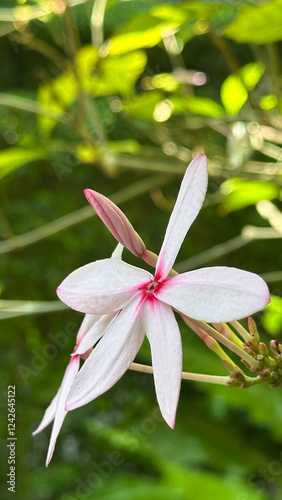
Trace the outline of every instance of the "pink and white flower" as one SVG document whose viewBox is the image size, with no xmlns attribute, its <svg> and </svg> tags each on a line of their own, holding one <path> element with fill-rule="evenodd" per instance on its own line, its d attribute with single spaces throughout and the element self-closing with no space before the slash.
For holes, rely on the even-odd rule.
<svg viewBox="0 0 282 500">
<path fill-rule="evenodd" d="M 173 310 L 197 320 L 214 323 L 228 322 L 246 317 L 263 308 L 269 301 L 269 292 L 266 284 L 258 275 L 238 269 L 226 267 L 211 267 L 188 272 L 175 276 L 170 275 L 174 262 L 187 232 L 197 216 L 205 197 L 208 180 L 207 161 L 205 155 L 199 155 L 190 164 L 183 179 L 175 206 L 170 218 L 161 250 L 157 260 L 155 276 L 147 271 L 118 260 L 108 259 L 100 260 L 82 267 L 72 273 L 62 282 L 57 291 L 59 298 L 73 309 L 90 314 L 98 315 L 118 313 L 109 325 L 100 341 L 91 353 L 78 373 L 67 396 L 66 410 L 72 410 L 89 402 L 105 392 L 116 383 L 129 367 L 136 356 L 146 334 L 150 343 L 157 399 L 163 416 L 170 427 L 174 427 L 175 418 L 181 383 L 182 361 L 182 349 L 180 333 Z M 110 208 L 102 209 L 108 206 L 103 196 L 102 208 L 99 214 L 118 240 L 138 255 L 136 233 L 125 217 L 116 217 L 115 205 L 110 204 Z M 98 194 L 94 203 L 88 191 L 88 198 L 93 206 L 101 198 Z M 141 245 L 139 249 L 139 256 L 147 250 Z"/>
<path fill-rule="evenodd" d="M 46 465 L 48 466 L 53 454 L 58 436 L 66 416 L 68 412 L 65 409 L 66 400 L 75 377 L 79 371 L 80 363 L 80 359 L 87 359 L 92 350 L 92 348 L 101 337 L 116 314 L 116 313 L 104 315 L 98 315 L 86 314 L 83 320 L 77 335 L 75 349 L 71 355 L 71 359 L 67 367 L 59 390 L 46 410 L 42 420 L 38 427 L 33 433 L 33 436 L 40 432 L 54 420 L 47 456 Z M 111 258 L 116 259 L 121 259 L 122 252 L 123 248 L 121 244 L 118 244 Z"/>
</svg>

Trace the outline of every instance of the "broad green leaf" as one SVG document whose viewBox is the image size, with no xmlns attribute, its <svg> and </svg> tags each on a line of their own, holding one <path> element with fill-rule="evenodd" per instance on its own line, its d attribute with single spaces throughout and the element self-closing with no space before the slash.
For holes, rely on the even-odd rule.
<svg viewBox="0 0 282 500">
<path fill-rule="evenodd" d="M 163 99 L 163 94 L 158 91 L 152 91 L 139 95 L 135 95 L 134 97 L 123 102 L 123 108 L 125 112 L 132 116 L 150 121 L 154 121 L 154 112 L 156 107 Z"/>
<path fill-rule="evenodd" d="M 128 95 L 132 91 L 136 81 L 145 68 L 147 60 L 146 53 L 143 51 L 136 51 L 119 57 L 108 57 L 99 59 L 97 64 L 96 71 L 93 72 L 90 82 L 90 89 L 93 96 L 104 96 L 114 94 Z"/>
<path fill-rule="evenodd" d="M 247 64 L 240 69 L 239 74 L 247 90 L 253 90 L 261 78 L 265 70 L 264 65 L 260 62 L 255 62 Z"/>
<path fill-rule="evenodd" d="M 242 7 L 236 20 L 226 27 L 224 34 L 229 37 L 240 43 L 247 43 L 266 44 L 282 40 L 282 0 L 273 0 L 260 5 L 246 6 Z"/>
<path fill-rule="evenodd" d="M 39 87 L 37 97 L 39 104 L 53 113 L 63 116 L 68 108 L 76 98 L 77 92 L 77 83 L 74 74 L 69 72 L 61 75 L 52 81 L 44 84 Z M 56 124 L 56 120 L 48 116 L 38 116 L 38 127 L 41 134 L 45 137 L 49 137 L 53 129 Z"/>
<path fill-rule="evenodd" d="M 246 207 L 257 203 L 262 200 L 271 200 L 279 197 L 280 191 L 280 187 L 269 182 L 259 181 L 251 181 L 240 178 L 230 178 L 221 185 L 220 191 L 225 195 L 225 199 L 219 206 L 219 211 L 225 215 L 230 212 L 240 210 Z"/>
<path fill-rule="evenodd" d="M 91 45 L 88 45 L 83 47 L 77 52 L 76 57 L 77 70 L 80 78 L 81 83 L 86 90 L 88 90 L 90 85 L 91 80 L 91 76 L 93 73 L 97 64 L 99 57 L 99 53 L 97 49 Z"/>
<path fill-rule="evenodd" d="M 87 46 L 82 48 L 77 54 L 77 70 L 80 83 L 85 90 L 91 92 L 92 96 L 105 96 L 118 93 L 119 94 L 127 95 L 132 91 L 137 79 L 144 69 L 147 61 L 146 55 L 144 51 L 136 51 L 120 57 L 110 57 L 100 58 L 96 48 Z M 55 113 L 59 116 L 63 116 L 67 110 L 77 98 L 78 87 L 78 83 L 73 73 L 67 72 L 52 81 L 39 87 L 38 94 L 38 103 L 51 113 Z M 56 124 L 56 120 L 49 116 L 39 116 L 38 121 L 39 129 L 43 136 L 49 137 L 53 128 Z"/>
<path fill-rule="evenodd" d="M 241 79 L 238 75 L 233 74 L 228 77 L 223 83 L 221 87 L 221 100 L 227 113 L 231 115 L 236 115 L 241 109 L 247 100 L 248 98 L 248 93 Z"/>
<path fill-rule="evenodd" d="M 191 96 L 186 98 L 178 97 L 171 97 L 170 99 L 174 107 L 174 113 L 184 113 L 188 111 L 199 115 L 210 116 L 219 118 L 223 115 L 224 111 L 221 105 L 211 99 L 206 97 L 195 96 Z"/>
<path fill-rule="evenodd" d="M 103 58 L 99 58 L 98 50 L 91 46 L 85 46 L 77 54 L 77 65 L 79 77 L 82 85 L 84 89 L 90 91 L 93 96 L 99 96 L 115 94 L 115 93 L 126 94 L 130 93 L 135 84 L 137 79 L 144 69 L 147 61 L 146 55 L 144 51 L 137 51 L 118 57 L 114 57 L 108 56 Z"/>
<path fill-rule="evenodd" d="M 21 167 L 30 163 L 37 160 L 44 159 L 48 157 L 48 151 L 42 148 L 27 149 L 23 148 L 9 148 L 0 152 L 0 179 L 4 178 L 7 175 Z"/>
<path fill-rule="evenodd" d="M 235 115 L 239 112 L 247 100 L 248 98 L 248 90 L 252 90 L 256 86 L 264 72 L 264 66 L 259 62 L 253 62 L 255 63 L 250 63 L 242 67 L 237 74 L 230 75 L 223 83 L 221 89 L 221 100 L 228 114 Z"/>
<path fill-rule="evenodd" d="M 163 19 L 160 17 L 155 16 L 149 13 L 144 13 L 137 16 L 131 21 L 118 33 L 105 43 L 105 49 L 106 52 L 113 56 L 127 53 L 141 48 L 152 47 L 158 44 L 166 33 L 170 33 L 179 27 L 181 23 L 178 15 L 169 18 Z"/>
<path fill-rule="evenodd" d="M 282 298 L 276 295 L 272 295 L 270 304 L 263 310 L 262 315 L 262 324 L 265 329 L 269 334 L 273 336 L 282 335 Z"/>
</svg>

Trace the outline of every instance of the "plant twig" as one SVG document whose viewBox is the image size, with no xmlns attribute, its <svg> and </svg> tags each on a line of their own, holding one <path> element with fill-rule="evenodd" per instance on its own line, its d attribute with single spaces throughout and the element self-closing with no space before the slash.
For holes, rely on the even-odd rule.
<svg viewBox="0 0 282 500">
<path fill-rule="evenodd" d="M 93 46 L 98 48 L 98 49 L 102 46 L 104 39 L 103 35 L 103 31 L 104 17 L 107 0 L 94 0 L 94 3 L 91 18 L 91 26 L 92 42 Z"/>
<path fill-rule="evenodd" d="M 204 374 L 200 374 L 188 372 L 182 372 L 182 379 L 194 381 L 210 383 L 222 385 L 229 385 L 230 381 L 229 376 L 216 376 Z M 153 374 L 153 370 L 152 366 L 136 363 L 131 363 L 129 368 L 130 370 L 144 373 Z"/>
<path fill-rule="evenodd" d="M 96 215 L 91 206 L 86 206 L 45 225 L 26 233 L 8 239 L 0 243 L 0 254 L 7 253 L 33 244 L 66 229 L 74 226 Z M 146 178 L 129 186 L 114 194 L 111 198 L 111 200 L 118 204 L 123 203 L 136 197 L 157 186 L 162 186 L 168 183 L 173 177 L 165 175 Z"/>
</svg>

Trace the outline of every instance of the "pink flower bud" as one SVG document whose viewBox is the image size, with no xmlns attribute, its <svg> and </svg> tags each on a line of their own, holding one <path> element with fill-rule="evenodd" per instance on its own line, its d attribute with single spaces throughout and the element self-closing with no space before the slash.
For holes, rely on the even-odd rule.
<svg viewBox="0 0 282 500">
<path fill-rule="evenodd" d="M 141 257 L 146 250 L 145 244 L 144 243 L 122 211 L 109 199 L 96 191 L 87 188 L 84 192 L 87 199 L 95 211 L 113 235 L 121 244 L 135 255 Z"/>
</svg>

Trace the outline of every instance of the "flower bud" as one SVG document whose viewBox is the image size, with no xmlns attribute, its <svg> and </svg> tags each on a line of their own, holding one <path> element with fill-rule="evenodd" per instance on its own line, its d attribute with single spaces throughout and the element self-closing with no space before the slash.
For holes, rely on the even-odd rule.
<svg viewBox="0 0 282 500">
<path fill-rule="evenodd" d="M 141 257 L 146 250 L 145 244 L 144 243 L 122 211 L 109 199 L 96 191 L 87 188 L 84 192 L 87 199 L 95 211 L 113 235 L 121 244 L 135 255 Z"/>
</svg>

